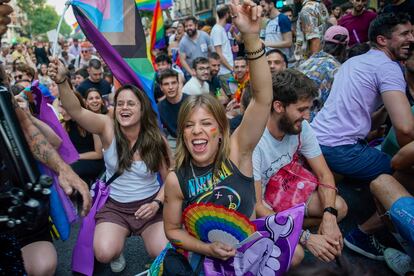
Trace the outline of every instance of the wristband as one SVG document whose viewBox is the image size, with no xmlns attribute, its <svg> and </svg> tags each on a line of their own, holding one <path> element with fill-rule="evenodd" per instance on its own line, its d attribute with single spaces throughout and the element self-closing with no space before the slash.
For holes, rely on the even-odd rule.
<svg viewBox="0 0 414 276">
<path fill-rule="evenodd" d="M 252 58 L 246 57 L 246 59 L 250 61 L 259 59 L 260 58 L 265 55 L 265 51 L 263 47 L 262 52 L 259 56 Z"/>
<path fill-rule="evenodd" d="M 323 212 L 323 213 L 328 212 L 335 216 L 336 217 L 338 217 L 338 213 L 337 209 L 336 209 L 333 207 L 328 207 L 324 209 Z"/>
<path fill-rule="evenodd" d="M 261 48 L 257 50 L 252 52 L 247 52 L 246 50 L 245 54 L 248 56 L 252 56 L 260 53 L 265 50 L 265 46 L 262 42 L 262 46 Z"/>
<path fill-rule="evenodd" d="M 60 82 L 54 82 L 59 85 L 60 84 L 64 84 L 62 83 L 66 82 L 67 79 L 65 75 L 65 78 Z"/>
</svg>

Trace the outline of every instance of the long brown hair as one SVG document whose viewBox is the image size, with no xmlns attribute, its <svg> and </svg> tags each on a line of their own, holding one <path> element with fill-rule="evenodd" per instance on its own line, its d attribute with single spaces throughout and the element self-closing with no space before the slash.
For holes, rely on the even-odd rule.
<svg viewBox="0 0 414 276">
<path fill-rule="evenodd" d="M 191 156 L 185 144 L 184 137 L 184 132 L 185 126 L 191 115 L 197 107 L 205 108 L 215 119 L 219 126 L 219 130 L 222 136 L 218 151 L 215 157 L 213 175 L 217 174 L 223 162 L 229 158 L 230 150 L 230 144 L 229 123 L 225 113 L 224 107 L 222 105 L 216 98 L 208 94 L 202 94 L 204 95 L 190 96 L 182 103 L 179 113 L 177 124 L 177 146 L 175 158 L 176 164 L 176 169 L 177 169 L 191 161 Z"/>
<path fill-rule="evenodd" d="M 115 92 L 114 103 L 115 101 L 114 113 L 116 114 L 117 105 L 116 104 L 119 93 L 125 90 L 131 90 L 141 104 L 141 108 L 140 129 L 136 143 L 133 146 L 131 151 L 128 140 L 122 131 L 120 125 L 115 116 L 114 119 L 116 144 L 118 159 L 118 171 L 122 173 L 125 170 L 129 170 L 133 162 L 134 153 L 138 150 L 139 153 L 143 161 L 151 172 L 157 172 L 165 159 L 166 166 L 170 167 L 170 159 L 169 159 L 167 147 L 158 126 L 156 113 L 155 113 L 147 96 L 138 88 L 132 85 L 124 85 Z"/>
</svg>

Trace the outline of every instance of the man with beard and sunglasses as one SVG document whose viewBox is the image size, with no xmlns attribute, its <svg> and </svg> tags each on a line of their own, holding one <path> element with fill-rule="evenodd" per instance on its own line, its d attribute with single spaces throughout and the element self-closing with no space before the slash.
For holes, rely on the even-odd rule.
<svg viewBox="0 0 414 276">
<path fill-rule="evenodd" d="M 398 143 L 401 147 L 414 140 L 414 120 L 406 94 L 406 83 L 398 61 L 408 60 L 410 46 L 414 41 L 410 19 L 407 14 L 398 14 L 391 13 L 379 15 L 371 24 L 369 30 L 369 39 L 373 48 L 366 53 L 349 59 L 342 65 L 336 74 L 330 94 L 322 109 L 313 120 L 312 125 L 323 153 L 331 170 L 366 185 L 381 174 L 392 174 L 391 157 L 377 149 L 367 145 L 366 137 L 371 129 L 376 129 L 385 122 L 388 113 L 396 133 Z M 353 229 L 345 238 L 344 242 L 347 247 L 369 258 L 377 260 L 384 260 L 384 248 L 373 235 L 383 226 L 380 219 L 375 213 L 367 220 Z"/>
<path fill-rule="evenodd" d="M 196 76 L 196 71 L 191 66 L 196 58 L 201 57 L 207 58 L 209 53 L 210 52 L 214 52 L 209 35 L 206 33 L 198 29 L 198 21 L 193 15 L 185 19 L 185 31 L 186 33 L 179 43 L 180 60 L 185 73 L 186 80 L 189 80 L 192 76 Z"/>
<path fill-rule="evenodd" d="M 273 76 L 273 101 L 270 114 L 266 128 L 253 154 L 253 166 L 256 194 L 256 217 L 264 217 L 275 213 L 275 206 L 281 204 L 274 201 L 272 207 L 264 197 L 269 185 L 277 186 L 283 184 L 277 182 L 275 176 L 281 168 L 293 162 L 295 153 L 302 155 L 306 160 L 321 185 L 310 195 L 306 202 L 305 217 L 304 225 L 308 226 L 320 224 L 317 233 L 312 234 L 307 229 L 300 239 L 300 243 L 304 246 L 315 256 L 323 261 L 331 261 L 341 254 L 343 246 L 342 235 L 337 223 L 346 216 L 347 206 L 344 200 L 336 194 L 336 188 L 333 176 L 326 163 L 314 134 L 308 122 L 313 99 L 318 95 L 317 89 L 312 80 L 296 70 L 287 69 Z M 299 187 L 300 181 L 297 192 L 305 187 Z"/>
<path fill-rule="evenodd" d="M 230 12 L 229 6 L 225 5 L 220 5 L 217 9 L 218 22 L 213 27 L 210 34 L 211 40 L 216 52 L 220 57 L 221 64 L 220 69 L 218 73 L 220 80 L 224 86 L 228 86 L 227 83 L 232 74 L 234 62 L 233 57 L 233 53 L 231 47 L 231 42 L 229 38 L 229 33 L 226 32 L 225 28 L 226 24 L 230 24 L 232 22 L 232 18 Z M 228 87 L 224 87 L 225 91 L 228 90 Z"/>
</svg>

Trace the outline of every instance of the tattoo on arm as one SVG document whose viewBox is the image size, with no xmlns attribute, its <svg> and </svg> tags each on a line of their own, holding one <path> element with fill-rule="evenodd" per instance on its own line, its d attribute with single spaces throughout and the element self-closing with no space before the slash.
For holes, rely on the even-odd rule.
<svg viewBox="0 0 414 276">
<path fill-rule="evenodd" d="M 59 165 L 61 165 L 63 161 L 53 147 L 49 143 L 42 133 L 34 126 L 27 130 L 28 142 L 31 150 L 36 159 L 40 161 L 49 167 L 56 172 L 59 172 Z"/>
</svg>

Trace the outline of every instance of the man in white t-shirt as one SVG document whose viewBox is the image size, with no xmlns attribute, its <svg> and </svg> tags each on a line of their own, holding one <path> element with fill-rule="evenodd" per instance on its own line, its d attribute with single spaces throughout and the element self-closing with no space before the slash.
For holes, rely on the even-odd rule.
<svg viewBox="0 0 414 276">
<path fill-rule="evenodd" d="M 276 0 L 261 0 L 260 3 L 266 16 L 270 19 L 266 25 L 265 34 L 265 38 L 264 43 L 266 47 L 266 51 L 269 51 L 273 49 L 279 49 L 287 56 L 289 56 L 289 51 L 292 44 L 292 40 L 291 23 L 288 17 L 279 11 L 276 7 Z"/>
<path fill-rule="evenodd" d="M 257 202 L 256 207 L 256 216 L 261 217 L 275 213 L 272 208 L 264 199 L 264 194 L 271 181 L 275 181 L 272 177 L 283 167 L 292 162 L 294 155 L 296 151 L 305 158 L 313 173 L 317 178 L 320 184 L 310 196 L 306 202 L 305 225 L 315 225 L 315 218 L 320 224 L 317 234 L 312 234 L 307 230 L 301 235 L 300 243 L 308 249 L 314 255 L 323 261 L 331 261 L 341 254 L 343 246 L 343 238 L 337 222 L 346 216 L 347 210 L 347 205 L 341 197 L 336 195 L 336 187 L 333 176 L 326 163 L 314 134 L 308 122 L 313 98 L 318 95 L 316 87 L 311 80 L 300 72 L 291 69 L 287 69 L 275 75 L 273 82 L 273 102 L 269 119 L 263 135 L 253 153 L 253 163 Z"/>
<path fill-rule="evenodd" d="M 191 95 L 195 95 L 208 94 L 209 92 L 209 86 L 208 81 L 210 77 L 210 69 L 209 60 L 203 57 L 199 57 L 194 60 L 193 65 L 193 69 L 195 73 L 195 76 L 192 76 L 190 80 L 185 84 L 182 90 L 185 94 Z"/>
<path fill-rule="evenodd" d="M 227 33 L 225 29 L 225 25 L 231 23 L 232 21 L 228 5 L 220 5 L 217 9 L 218 22 L 215 24 L 210 33 L 211 41 L 217 53 L 220 57 L 221 63 L 220 70 L 218 74 L 220 79 L 223 84 L 227 84 L 227 80 L 231 77 L 232 72 L 234 63 L 233 60 L 233 55 L 231 47 L 231 43 Z"/>
</svg>

